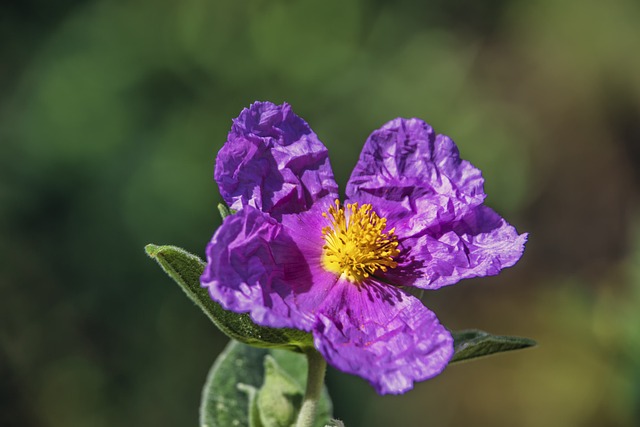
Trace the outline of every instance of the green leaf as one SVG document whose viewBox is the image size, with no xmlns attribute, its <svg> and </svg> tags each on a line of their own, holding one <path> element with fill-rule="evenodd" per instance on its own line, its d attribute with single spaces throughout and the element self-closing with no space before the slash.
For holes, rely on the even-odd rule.
<svg viewBox="0 0 640 427">
<path fill-rule="evenodd" d="M 492 354 L 531 347 L 536 345 L 535 341 L 531 339 L 519 337 L 492 335 L 486 332 L 479 330 L 464 330 L 451 333 L 454 339 L 454 355 L 450 363 L 458 362 L 479 357 L 487 356 Z"/>
<path fill-rule="evenodd" d="M 299 384 L 299 389 L 302 393 L 306 387 L 307 377 L 308 373 L 307 369 L 308 365 L 306 357 L 301 354 L 288 351 L 273 349 L 269 349 L 269 353 L 281 368 L 293 379 Z M 332 403 L 327 390 L 326 386 L 323 386 L 322 394 L 318 404 L 316 421 L 314 427 L 324 427 L 332 416 Z M 300 408 L 296 407 L 296 415 Z"/>
<path fill-rule="evenodd" d="M 258 410 L 263 427 L 288 427 L 294 424 L 298 411 L 301 406 L 304 395 L 304 390 L 299 383 L 288 374 L 275 360 L 272 356 L 266 355 L 264 359 L 264 383 L 258 393 L 257 404 Z"/>
<path fill-rule="evenodd" d="M 260 415 L 257 403 L 257 398 L 258 390 L 256 387 L 246 384 L 242 383 L 238 383 L 237 387 L 241 391 L 247 394 L 248 402 L 248 423 L 249 427 L 264 427 L 260 419 Z"/>
<path fill-rule="evenodd" d="M 203 389 L 200 411 L 200 423 L 202 427 L 265 427 L 290 425 L 299 411 L 307 375 L 306 360 L 303 354 L 275 349 L 256 348 L 232 340 L 214 363 L 210 371 Z M 315 427 L 322 427 L 328 424 L 331 417 L 332 405 L 325 386 L 321 399 Z"/>
<path fill-rule="evenodd" d="M 221 331 L 231 338 L 253 346 L 284 348 L 295 351 L 302 351 L 306 348 L 313 348 L 312 336 L 308 333 L 299 330 L 287 328 L 271 328 L 255 325 L 248 314 L 240 314 L 223 309 L 221 305 L 211 299 L 207 289 L 200 286 L 200 277 L 204 270 L 205 264 L 200 258 L 180 248 L 173 246 L 161 246 L 150 244 L 144 247 L 148 255 L 157 261 L 162 268 L 181 288 L 185 293 L 210 319 Z"/>
<path fill-rule="evenodd" d="M 218 205 L 218 209 L 222 219 L 224 220 L 226 217 L 232 215 L 236 213 L 236 211 L 228 208 L 226 204 L 221 203 L 219 204 Z"/>
</svg>

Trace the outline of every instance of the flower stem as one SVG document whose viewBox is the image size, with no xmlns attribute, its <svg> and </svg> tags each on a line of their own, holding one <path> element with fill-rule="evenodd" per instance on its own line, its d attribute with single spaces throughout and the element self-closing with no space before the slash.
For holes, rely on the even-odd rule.
<svg viewBox="0 0 640 427">
<path fill-rule="evenodd" d="M 318 405 L 323 387 L 326 368 L 326 362 L 322 356 L 315 349 L 311 349 L 306 352 L 308 364 L 307 384 L 303 403 L 298 416 L 296 427 L 313 427 L 317 414 Z"/>
</svg>

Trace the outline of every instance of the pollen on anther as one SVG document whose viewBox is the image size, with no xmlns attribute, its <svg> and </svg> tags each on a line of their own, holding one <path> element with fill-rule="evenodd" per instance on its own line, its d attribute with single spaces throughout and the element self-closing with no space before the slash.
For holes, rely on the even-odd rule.
<svg viewBox="0 0 640 427">
<path fill-rule="evenodd" d="M 348 203 L 344 208 L 340 208 L 340 203 L 337 199 L 323 216 L 329 220 L 331 224 L 322 228 L 322 233 L 325 239 L 325 245 L 323 245 L 323 265 L 328 270 L 344 276 L 349 280 L 356 283 L 368 278 L 379 270 L 385 273 L 390 268 L 396 268 L 397 262 L 393 260 L 399 253 L 397 239 L 394 228 L 385 233 L 386 218 L 381 218 L 374 212 L 371 204 L 364 204 L 360 206 L 356 203 Z"/>
</svg>

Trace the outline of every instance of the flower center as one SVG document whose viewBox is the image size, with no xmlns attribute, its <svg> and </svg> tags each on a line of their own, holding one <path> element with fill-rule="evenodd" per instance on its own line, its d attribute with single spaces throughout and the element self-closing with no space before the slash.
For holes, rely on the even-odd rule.
<svg viewBox="0 0 640 427">
<path fill-rule="evenodd" d="M 331 225 L 324 227 L 322 231 L 325 241 L 322 261 L 325 269 L 344 276 L 351 282 L 360 283 L 378 270 L 385 272 L 390 268 L 394 268 L 398 265 L 393 259 L 399 254 L 397 236 L 394 235 L 394 228 L 385 233 L 386 223 L 386 218 L 381 218 L 373 211 L 371 204 L 364 204 L 359 207 L 358 203 L 348 204 L 344 208 L 340 208 L 340 202 L 336 199 L 335 206 L 329 207 L 328 214 L 323 212 L 323 216 L 331 221 Z"/>
</svg>

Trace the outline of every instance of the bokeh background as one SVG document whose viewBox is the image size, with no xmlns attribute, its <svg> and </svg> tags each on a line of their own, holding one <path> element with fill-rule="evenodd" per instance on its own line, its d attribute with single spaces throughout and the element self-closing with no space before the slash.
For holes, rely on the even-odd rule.
<svg viewBox="0 0 640 427">
<path fill-rule="evenodd" d="M 423 296 L 425 302 L 451 330 L 475 327 L 495 333 L 528 336 L 540 342 L 537 348 L 449 367 L 443 375 L 402 396 L 380 397 L 361 379 L 330 371 L 328 381 L 335 403 L 335 414 L 349 426 L 640 426 L 640 12 L 638 1 L 493 0 L 489 1 L 197 0 L 12 0 L 0 4 L 0 426 L 196 426 L 200 389 L 210 365 L 227 341 L 143 252 L 145 243 L 176 244 L 200 255 L 220 221 L 216 208 L 220 198 L 212 178 L 214 158 L 238 112 L 255 100 L 289 101 L 329 148 L 336 176 L 343 189 L 367 134 L 395 116 L 420 117 L 458 142 L 462 155 L 484 171 L 489 204 L 530 237 L 522 262 L 496 277 L 471 280 Z"/>
</svg>

